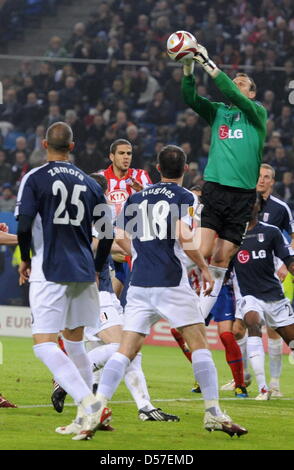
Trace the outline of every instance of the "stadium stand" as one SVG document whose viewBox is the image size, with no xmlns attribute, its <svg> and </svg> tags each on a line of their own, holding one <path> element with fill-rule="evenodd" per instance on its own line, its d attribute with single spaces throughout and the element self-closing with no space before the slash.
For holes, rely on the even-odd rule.
<svg viewBox="0 0 294 470">
<path fill-rule="evenodd" d="M 206 163 L 209 146 L 209 129 L 203 120 L 185 107 L 180 95 L 181 69 L 169 62 L 165 53 L 166 41 L 170 33 L 178 29 L 190 30 L 207 47 L 211 56 L 232 78 L 237 71 L 244 71 L 252 76 L 258 87 L 257 99 L 267 108 L 269 121 L 264 160 L 276 169 L 277 178 L 276 193 L 294 209 L 294 140 L 292 130 L 294 122 L 293 106 L 289 103 L 290 83 L 294 76 L 293 54 L 294 36 L 294 3 L 288 0 L 265 0 L 258 2 L 251 0 L 219 0 L 194 2 L 190 0 L 184 0 L 180 3 L 153 0 L 97 1 L 95 11 L 89 11 L 87 22 L 77 22 L 68 38 L 64 41 L 53 31 L 43 57 L 67 59 L 65 63 L 39 62 L 37 72 L 33 72 L 27 60 L 22 63 L 17 74 L 5 78 L 5 100 L 0 109 L 0 191 L 8 182 L 16 193 L 21 177 L 32 167 L 45 161 L 41 143 L 45 127 L 56 121 L 63 119 L 72 126 L 77 144 L 73 157 L 83 169 L 83 155 L 93 154 L 94 163 L 84 169 L 100 169 L 106 167 L 109 144 L 118 137 L 129 138 L 135 145 L 135 167 L 141 166 L 150 171 L 155 182 L 157 177 L 154 165 L 156 153 L 162 142 L 182 145 L 188 153 L 189 169 L 185 182 L 189 187 L 201 181 L 203 169 Z M 55 7 L 55 0 L 41 1 L 0 1 L 1 11 L 11 5 L 16 4 L 1 33 L 2 41 L 7 41 L 24 28 L 30 16 L 42 14 Z M 198 67 L 196 73 L 200 94 L 217 100 L 222 99 Z M 72 63 L 70 59 L 99 59 L 99 63 Z M 26 139 L 22 149 L 17 148 L 18 138 Z M 86 7 L 88 2 L 84 1 L 80 5 Z"/>
</svg>

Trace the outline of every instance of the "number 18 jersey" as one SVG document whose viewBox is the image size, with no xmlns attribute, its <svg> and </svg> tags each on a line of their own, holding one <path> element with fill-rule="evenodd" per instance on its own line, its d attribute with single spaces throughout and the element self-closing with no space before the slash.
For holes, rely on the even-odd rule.
<svg viewBox="0 0 294 470">
<path fill-rule="evenodd" d="M 96 182 L 77 167 L 68 162 L 54 161 L 34 169 L 25 175 L 20 185 L 15 212 L 16 219 L 20 215 L 30 216 L 34 219 L 32 228 L 33 254 L 30 281 L 40 281 L 45 280 L 58 283 L 79 282 L 95 282 L 95 266 L 91 247 L 93 214 L 95 206 L 100 203 L 106 203 L 101 187 Z"/>
<path fill-rule="evenodd" d="M 193 193 L 174 183 L 161 182 L 150 186 L 128 198 L 117 221 L 118 226 L 130 234 L 132 238 L 132 270 L 130 284 L 134 286 L 145 287 L 175 287 L 188 282 L 185 264 L 186 257 L 176 237 L 175 229 L 177 220 L 184 220 L 192 229 L 193 217 L 196 211 L 197 201 Z"/>
</svg>

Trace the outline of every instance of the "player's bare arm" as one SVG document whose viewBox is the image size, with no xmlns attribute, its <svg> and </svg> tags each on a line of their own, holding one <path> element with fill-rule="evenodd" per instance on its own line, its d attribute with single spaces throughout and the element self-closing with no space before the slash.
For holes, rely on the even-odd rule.
<svg viewBox="0 0 294 470">
<path fill-rule="evenodd" d="M 116 228 L 115 235 L 115 243 L 126 255 L 130 256 L 132 255 L 131 248 L 131 240 L 129 235 L 127 232 L 120 228 Z"/>
<path fill-rule="evenodd" d="M 214 283 L 213 279 L 208 269 L 208 266 L 204 258 L 197 247 L 199 244 L 197 238 L 197 230 L 194 234 L 188 224 L 181 220 L 177 221 L 177 222 L 177 232 L 179 241 L 184 251 L 191 260 L 198 266 L 201 271 L 203 283 L 204 293 L 205 295 L 209 295 L 213 289 Z"/>
</svg>

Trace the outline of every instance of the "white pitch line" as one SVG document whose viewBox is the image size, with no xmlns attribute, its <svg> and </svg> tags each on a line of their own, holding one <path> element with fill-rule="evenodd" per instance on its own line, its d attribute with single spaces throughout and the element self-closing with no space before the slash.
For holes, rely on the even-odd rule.
<svg viewBox="0 0 294 470">
<path fill-rule="evenodd" d="M 151 402 L 188 402 L 203 401 L 203 398 L 184 398 L 162 399 L 155 399 Z M 50 408 L 54 407 L 50 404 L 38 404 L 36 405 L 22 405 L 18 406 L 19 409 L 23 409 L 44 408 Z M 231 401 L 246 402 L 251 400 L 255 400 L 255 398 L 244 398 L 228 397 L 226 398 L 221 398 L 220 401 Z M 130 400 L 124 400 L 120 401 L 111 401 L 110 404 L 134 404 L 134 401 Z M 271 400 L 278 401 L 276 400 L 283 401 L 293 401 L 294 398 L 282 397 L 284 398 L 274 398 Z M 77 406 L 73 403 L 69 403 L 64 405 L 67 407 L 72 407 Z"/>
</svg>

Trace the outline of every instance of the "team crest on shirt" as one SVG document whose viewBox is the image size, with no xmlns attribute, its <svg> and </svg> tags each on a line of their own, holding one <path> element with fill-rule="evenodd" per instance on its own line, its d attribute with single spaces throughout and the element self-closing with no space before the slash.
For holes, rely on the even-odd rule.
<svg viewBox="0 0 294 470">
<path fill-rule="evenodd" d="M 263 220 L 264 222 L 268 222 L 269 218 L 269 213 L 266 213 L 266 211 L 263 215 Z"/>
<path fill-rule="evenodd" d="M 264 243 L 264 234 L 262 233 L 258 233 L 257 236 L 258 241 L 262 243 L 263 241 Z"/>
<path fill-rule="evenodd" d="M 118 189 L 116 190 L 114 190 L 108 193 L 107 198 L 108 202 L 111 204 L 121 204 L 125 202 L 128 199 L 129 195 L 127 191 L 126 190 Z"/>
</svg>

